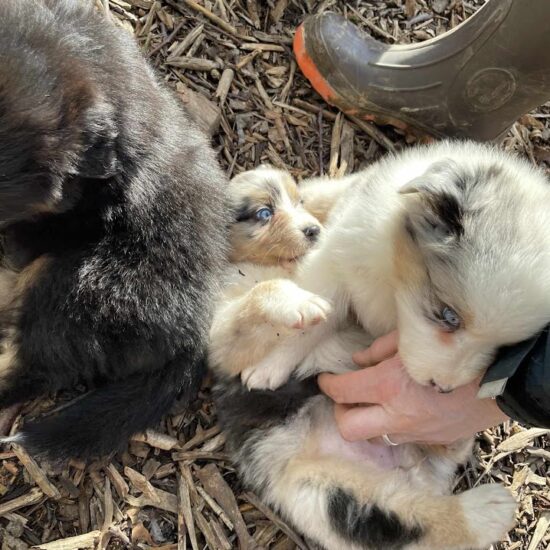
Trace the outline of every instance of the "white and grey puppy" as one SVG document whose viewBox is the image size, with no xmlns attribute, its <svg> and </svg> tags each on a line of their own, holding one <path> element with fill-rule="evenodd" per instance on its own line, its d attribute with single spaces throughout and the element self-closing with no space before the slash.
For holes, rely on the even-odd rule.
<svg viewBox="0 0 550 550">
<path fill-rule="evenodd" d="M 304 533 L 329 549 L 352 548 L 482 548 L 500 539 L 513 522 L 515 503 L 511 495 L 499 485 L 482 486 L 453 497 L 448 489 L 456 466 L 468 455 L 468 443 L 449 448 L 406 445 L 388 449 L 368 442 L 348 444 L 338 434 L 327 398 L 317 395 L 313 379 L 300 379 L 308 373 L 341 369 L 339 364 L 326 361 L 317 351 L 313 362 L 310 354 L 347 327 L 350 307 L 362 325 L 373 337 L 399 327 L 401 356 L 411 377 L 421 384 L 431 384 L 444 393 L 475 379 L 487 368 L 497 348 L 532 336 L 550 321 L 550 232 L 550 188 L 543 172 L 494 148 L 471 143 L 446 142 L 404 151 L 346 179 L 349 195 L 335 206 L 318 247 L 303 259 L 294 280 L 300 287 L 331 304 L 322 306 L 326 320 L 287 334 L 254 366 L 244 365 L 243 379 L 255 391 L 247 392 L 235 378 L 226 380 L 219 385 L 218 406 L 243 480 Z M 299 364 L 298 375 L 284 383 Z M 271 303 L 284 301 L 284 297 L 271 297 Z"/>
</svg>

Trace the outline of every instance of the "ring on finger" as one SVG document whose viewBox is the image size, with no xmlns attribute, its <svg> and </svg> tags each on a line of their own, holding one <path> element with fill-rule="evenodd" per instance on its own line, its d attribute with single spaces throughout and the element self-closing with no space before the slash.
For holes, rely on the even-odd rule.
<svg viewBox="0 0 550 550">
<path fill-rule="evenodd" d="M 382 437 L 383 442 L 388 446 L 396 446 L 399 444 L 394 442 L 389 438 L 388 434 L 383 434 Z"/>
</svg>

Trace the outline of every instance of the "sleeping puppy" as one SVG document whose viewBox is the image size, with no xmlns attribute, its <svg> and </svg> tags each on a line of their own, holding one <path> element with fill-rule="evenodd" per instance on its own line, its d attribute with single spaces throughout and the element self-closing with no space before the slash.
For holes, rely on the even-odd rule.
<svg viewBox="0 0 550 550">
<path fill-rule="evenodd" d="M 549 227 L 550 187 L 544 174 L 526 163 L 488 146 L 464 142 L 444 142 L 430 146 L 414 148 L 384 159 L 364 171 L 345 179 L 349 193 L 334 206 L 318 246 L 301 261 L 293 283 L 332 305 L 318 324 L 287 332 L 253 367 L 243 362 L 242 378 L 253 391 L 244 388 L 233 368 L 217 387 L 219 417 L 227 432 L 229 445 L 243 481 L 304 533 L 328 549 L 454 549 L 483 548 L 499 540 L 514 522 L 515 501 L 501 485 L 485 485 L 453 496 L 450 489 L 455 467 L 467 458 L 471 441 L 449 446 L 401 445 L 389 448 L 370 441 L 352 443 L 342 440 L 335 423 L 329 399 L 318 395 L 311 374 L 323 371 L 341 372 L 351 367 L 348 354 L 358 349 L 342 340 L 341 355 L 326 356 L 316 351 L 342 331 L 347 332 L 350 307 L 372 338 L 399 327 L 400 353 L 409 375 L 416 381 L 446 393 L 481 376 L 499 347 L 532 337 L 550 321 L 550 240 Z M 278 294 L 270 303 L 285 301 Z"/>
<path fill-rule="evenodd" d="M 97 455 L 120 449 L 131 435 L 157 423 L 178 397 L 190 400 L 202 379 L 213 298 L 225 256 L 228 219 L 224 195 L 225 179 L 207 139 L 168 90 L 159 83 L 130 37 L 118 30 L 88 6 L 73 0 L 3 0 L 0 4 L 0 218 L 2 253 L 0 308 L 2 327 L 2 353 L 0 357 L 0 408 L 83 383 L 94 390 L 56 414 L 27 424 L 13 439 L 34 454 L 53 458 Z"/>
<path fill-rule="evenodd" d="M 226 268 L 223 295 L 217 305 L 210 333 L 209 363 L 214 369 L 221 368 L 223 372 L 237 373 L 247 367 L 251 367 L 263 358 L 285 334 L 321 322 L 330 306 L 326 301 L 298 287 L 291 281 L 297 266 L 314 247 L 323 231 L 323 227 L 319 219 L 326 220 L 331 207 L 347 187 L 322 178 L 308 180 L 298 186 L 288 172 L 267 166 L 241 173 L 232 179 L 228 188 L 228 198 L 233 214 L 233 222 L 230 228 L 230 256 L 232 263 Z"/>
</svg>

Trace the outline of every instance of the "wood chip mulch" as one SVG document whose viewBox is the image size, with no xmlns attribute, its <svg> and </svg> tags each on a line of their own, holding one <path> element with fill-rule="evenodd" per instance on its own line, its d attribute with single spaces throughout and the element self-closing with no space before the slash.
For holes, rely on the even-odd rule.
<svg viewBox="0 0 550 550">
<path fill-rule="evenodd" d="M 392 43 L 407 43 L 426 40 L 456 26 L 483 5 L 484 0 L 389 0 L 385 1 L 285 0 L 94 0 L 100 10 L 137 38 L 145 54 L 211 134 L 221 162 L 230 176 L 264 162 L 289 169 L 298 178 L 323 173 L 337 175 L 361 168 L 387 152 L 413 144 L 415 137 L 343 116 L 320 100 L 297 69 L 291 49 L 293 31 L 306 15 L 327 10 L 341 12 L 375 38 Z M 19 447 L 0 451 L 0 550 L 150 549 L 165 550 L 203 549 L 218 550 L 265 548 L 284 550 L 314 548 L 254 497 L 241 488 L 224 451 L 224 437 L 216 424 L 216 413 L 209 400 L 208 384 L 191 410 L 175 410 L 160 426 L 131 442 L 126 451 L 110 460 L 87 465 L 74 462 L 59 470 L 36 462 Z M 511 488 L 521 504 L 516 527 L 496 549 L 517 550 L 545 549 L 550 547 L 549 432 L 511 424 L 482 433 L 478 440 L 474 457 L 458 478 L 456 487 L 461 490 L 486 482 L 502 482 Z M 550 103 L 517 122 L 502 144 L 550 170 Z M 28 404 L 12 425 L 14 431 L 22 417 L 51 408 L 53 400 L 43 400 Z"/>
</svg>

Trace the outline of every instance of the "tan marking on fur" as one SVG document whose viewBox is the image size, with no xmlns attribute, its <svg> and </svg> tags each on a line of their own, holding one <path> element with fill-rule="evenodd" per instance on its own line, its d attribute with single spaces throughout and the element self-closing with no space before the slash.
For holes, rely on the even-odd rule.
<svg viewBox="0 0 550 550">
<path fill-rule="evenodd" d="M 476 334 L 474 327 L 475 316 L 473 311 L 463 303 L 461 304 L 461 308 L 458 312 L 461 318 L 462 322 L 464 328 L 471 331 L 472 334 Z"/>
<path fill-rule="evenodd" d="M 12 320 L 12 326 L 8 328 L 9 334 L 3 338 L 0 344 L 0 388 L 5 380 L 16 367 L 17 363 L 17 347 L 14 342 L 15 338 L 15 325 L 18 307 L 26 291 L 36 283 L 40 275 L 46 267 L 49 259 L 45 256 L 41 256 L 18 273 L 8 270 L 4 270 L 0 271 L 0 310 L 12 310 L 14 318 Z"/>
<path fill-rule="evenodd" d="M 303 255 L 311 248 L 312 244 L 304 236 L 302 232 L 291 224 L 292 218 L 284 213 L 276 213 L 268 225 L 256 228 L 253 236 L 249 234 L 250 227 L 241 227 L 241 224 L 233 224 L 231 231 L 231 246 L 230 261 L 235 262 L 241 262 L 246 261 L 266 265 L 277 265 L 283 261 L 287 261 Z"/>
<path fill-rule="evenodd" d="M 318 219 L 321 224 L 325 225 L 329 214 L 331 209 L 334 204 L 334 199 L 332 196 L 328 196 L 324 195 L 326 196 L 312 197 L 304 200 L 304 208 L 309 212 L 316 218 Z"/>
<path fill-rule="evenodd" d="M 11 335 L 3 339 L 0 345 L 0 390 L 2 389 L 6 379 L 16 367 L 17 363 L 17 348 Z"/>
<path fill-rule="evenodd" d="M 264 304 L 268 297 L 279 292 L 280 286 L 279 281 L 275 279 L 257 283 L 239 302 L 239 311 L 225 319 L 222 325 L 215 322 L 212 328 L 210 352 L 212 364 L 221 371 L 234 375 L 257 363 L 271 351 L 279 339 L 279 335 L 287 330 L 283 327 L 273 327 L 269 322 Z"/>
<path fill-rule="evenodd" d="M 46 269 L 50 259 L 46 256 L 41 256 L 35 260 L 21 271 L 18 276 L 15 289 L 17 294 L 21 295 L 36 283 L 42 272 Z"/>
<path fill-rule="evenodd" d="M 426 273 L 422 258 L 418 249 L 406 231 L 403 223 L 398 225 L 394 234 L 393 243 L 394 248 L 393 252 L 394 276 L 397 282 L 412 287 L 420 287 L 424 282 L 426 278 Z"/>
<path fill-rule="evenodd" d="M 58 212 L 58 205 L 52 199 L 43 203 L 36 203 L 30 206 L 29 210 L 31 214 L 50 214 Z"/>
<path fill-rule="evenodd" d="M 14 297 L 14 290 L 16 286 L 17 280 L 17 273 L 11 270 L 2 268 L 4 269 L 0 269 L 0 311 L 4 310 L 12 304 Z"/>
<path fill-rule="evenodd" d="M 283 188 L 285 189 L 291 200 L 294 204 L 298 203 L 300 199 L 299 192 L 296 182 L 289 173 L 281 181 Z"/>
<path fill-rule="evenodd" d="M 313 484 L 327 490 L 338 486 L 355 495 L 359 502 L 376 504 L 384 509 L 394 511 L 404 523 L 410 526 L 419 525 L 425 530 L 425 535 L 419 543 L 427 548 L 437 548 L 457 546 L 463 548 L 474 545 L 475 541 L 467 526 L 461 502 L 457 496 L 448 496 L 430 495 L 417 489 L 407 486 L 407 479 L 401 470 L 381 470 L 368 463 L 358 463 L 314 454 L 306 451 L 290 461 L 277 489 L 283 494 L 292 487 L 304 483 Z"/>
<path fill-rule="evenodd" d="M 454 333 L 450 332 L 444 330 L 436 329 L 436 334 L 439 341 L 444 345 L 450 346 L 453 345 L 454 337 Z"/>
</svg>

